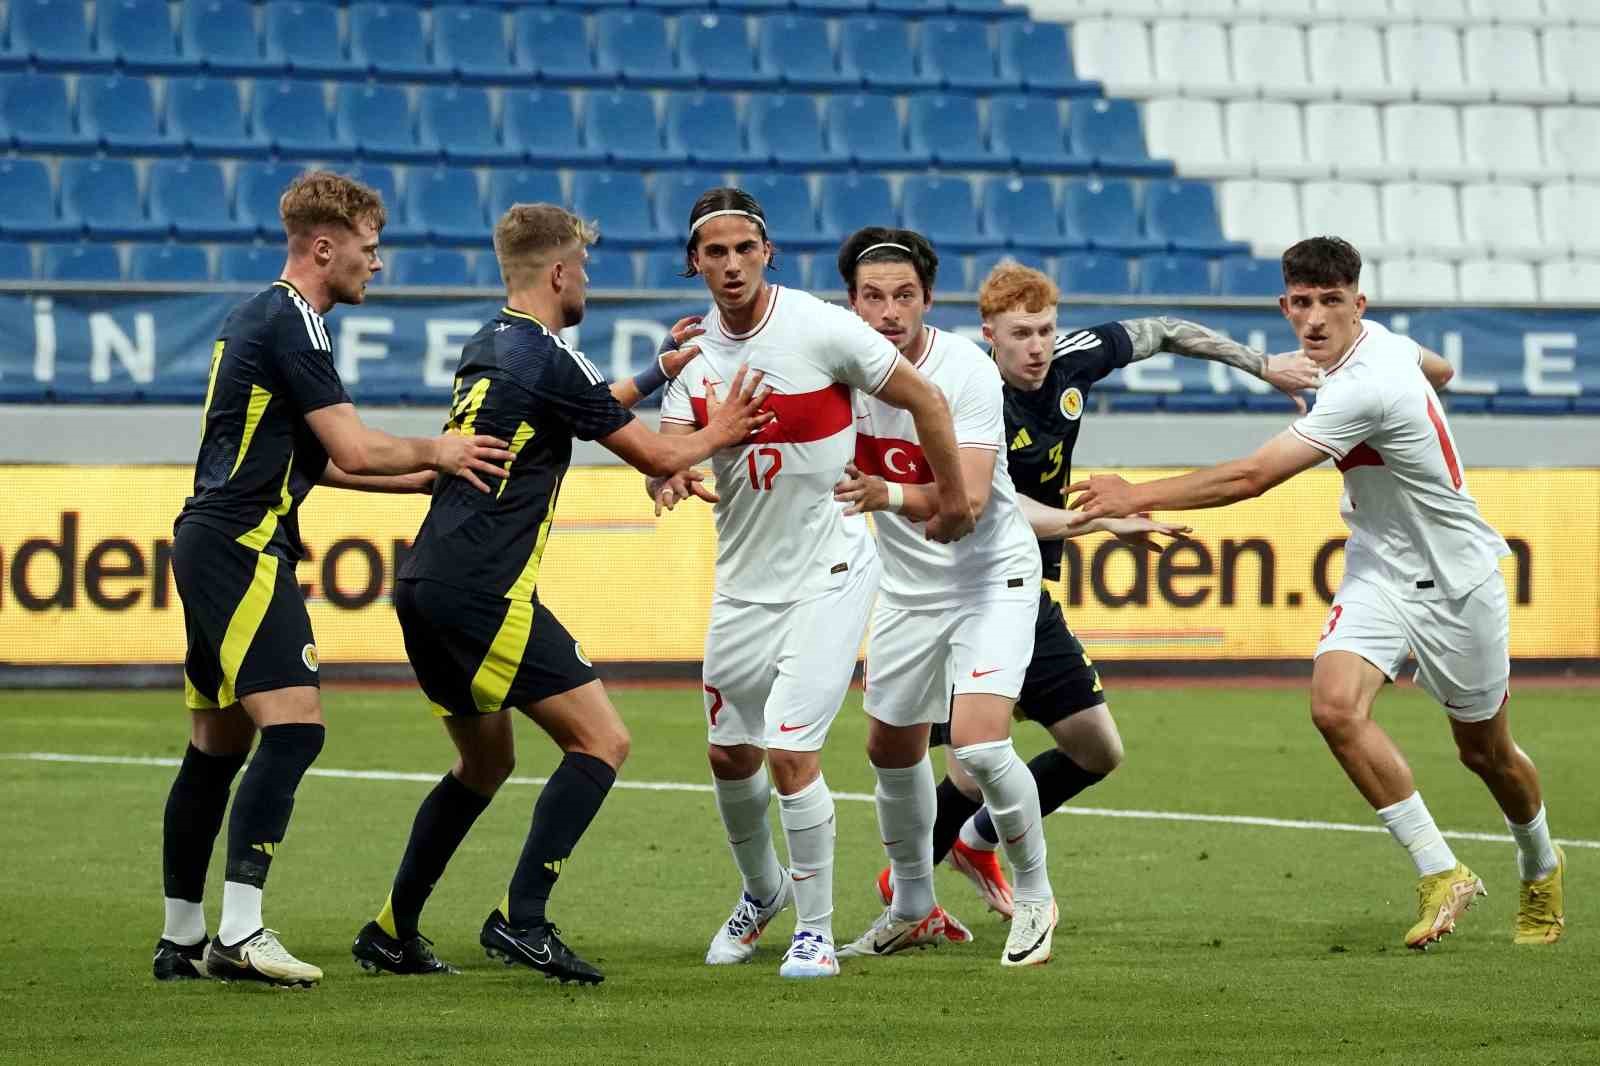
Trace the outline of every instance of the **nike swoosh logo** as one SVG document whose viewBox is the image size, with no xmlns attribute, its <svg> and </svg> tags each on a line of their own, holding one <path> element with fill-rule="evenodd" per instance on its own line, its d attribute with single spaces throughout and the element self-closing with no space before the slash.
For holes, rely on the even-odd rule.
<svg viewBox="0 0 1600 1066">
<path fill-rule="evenodd" d="M 1007 957 L 1008 961 L 1015 962 L 1020 962 L 1037 949 L 1042 943 L 1049 931 L 1048 927 L 1030 947 L 1020 952 L 1008 952 Z"/>
<path fill-rule="evenodd" d="M 805 724 L 795 726 L 791 726 L 786 723 L 782 723 L 779 728 L 780 732 L 786 732 L 797 731 L 806 728 Z"/>
<path fill-rule="evenodd" d="M 908 929 L 903 929 L 893 937 L 886 941 L 882 942 L 874 941 L 872 948 L 875 954 L 882 954 L 888 951 L 895 944 L 906 936 L 909 931 Z"/>
<path fill-rule="evenodd" d="M 1024 838 L 1028 831 L 1032 829 L 1031 822 L 1022 832 L 1013 837 L 1007 837 L 1006 842 L 1008 845 L 1015 844 Z"/>
<path fill-rule="evenodd" d="M 818 875 L 814 872 L 806 875 L 792 875 L 792 881 L 797 882 L 807 881 Z"/>
<path fill-rule="evenodd" d="M 392 952 L 381 946 L 382 945 L 373 945 L 381 955 L 390 961 L 398 964 L 401 960 L 401 953 L 397 952 Z"/>
<path fill-rule="evenodd" d="M 532 950 L 505 932 L 496 930 L 498 934 L 504 943 L 518 954 L 526 958 L 536 965 L 548 965 L 551 960 L 551 952 L 548 945 L 543 946 L 536 951 Z"/>
<path fill-rule="evenodd" d="M 1456 705 L 1446 700 L 1442 702 L 1446 708 L 1453 709 L 1467 709 L 1467 705 Z"/>
<path fill-rule="evenodd" d="M 974 678 L 980 678 L 999 671 L 1004 668 L 992 668 L 981 671 L 974 669 L 970 675 Z"/>
<path fill-rule="evenodd" d="M 883 847 L 891 847 L 903 842 L 898 839 L 894 841 L 882 841 Z"/>
</svg>

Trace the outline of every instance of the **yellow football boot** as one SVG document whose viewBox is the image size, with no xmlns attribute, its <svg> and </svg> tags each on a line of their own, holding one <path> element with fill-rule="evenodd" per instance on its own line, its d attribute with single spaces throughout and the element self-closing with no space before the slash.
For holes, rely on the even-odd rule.
<svg viewBox="0 0 1600 1066">
<path fill-rule="evenodd" d="M 1419 900 L 1418 919 L 1405 936 L 1405 945 L 1410 948 L 1421 950 L 1454 931 L 1456 920 L 1468 910 L 1478 896 L 1487 894 L 1481 880 L 1463 864 L 1458 862 L 1452 870 L 1420 878 L 1417 887 Z"/>
<path fill-rule="evenodd" d="M 1520 903 L 1514 926 L 1514 944 L 1553 944 L 1564 934 L 1564 884 L 1565 856 L 1561 848 L 1555 847 L 1558 863 L 1554 871 L 1544 878 L 1522 882 Z"/>
</svg>

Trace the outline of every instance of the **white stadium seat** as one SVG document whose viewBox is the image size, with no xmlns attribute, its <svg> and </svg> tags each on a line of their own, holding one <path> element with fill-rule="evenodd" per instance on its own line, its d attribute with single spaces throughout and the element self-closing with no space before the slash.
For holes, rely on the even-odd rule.
<svg viewBox="0 0 1600 1066">
<path fill-rule="evenodd" d="M 1363 101 L 1388 101 L 1409 98 L 1410 93 L 1390 84 L 1385 68 L 1381 37 L 1376 26 L 1356 23 L 1339 22 L 1314 25 L 1306 32 L 1312 84 L 1343 99 Z"/>
<path fill-rule="evenodd" d="M 1233 180 L 1220 183 L 1220 209 L 1223 231 L 1229 239 L 1249 242 L 1257 254 L 1272 257 L 1278 256 L 1288 247 L 1309 234 L 1302 224 L 1298 192 L 1292 183 L 1254 180 Z"/>
<path fill-rule="evenodd" d="M 1595 5 L 1594 0 L 1543 0 L 1543 12 L 1548 20 L 1562 22 L 1575 22 L 1579 24 L 1600 25 L 1600 6 Z"/>
<path fill-rule="evenodd" d="M 1442 302 L 1452 302 L 1458 299 L 1455 269 L 1450 263 L 1432 259 L 1407 258 L 1385 260 L 1377 266 L 1377 298 L 1385 305 Z"/>
<path fill-rule="evenodd" d="M 1567 96 L 1563 90 L 1546 85 L 1537 37 L 1533 29 L 1523 26 L 1483 25 L 1469 27 L 1463 36 L 1468 81 L 1489 88 L 1496 100 L 1510 102 L 1544 103 L 1564 100 Z"/>
<path fill-rule="evenodd" d="M 1467 0 L 1468 15 L 1476 22 L 1492 21 L 1500 23 L 1538 26 L 1548 21 L 1538 0 Z"/>
<path fill-rule="evenodd" d="M 1532 264 L 1511 260 L 1498 259 L 1494 260 L 1472 260 L 1460 264 L 1458 279 L 1460 300 L 1469 303 L 1494 303 L 1499 302 L 1536 303 L 1539 298 L 1535 272 Z"/>
<path fill-rule="evenodd" d="M 1106 85 L 1108 94 L 1141 97 L 1166 94 L 1172 87 L 1161 85 L 1154 75 L 1146 26 L 1143 22 L 1127 19 L 1089 19 L 1073 24 L 1072 35 L 1075 66 L 1080 77 L 1099 80 Z"/>
<path fill-rule="evenodd" d="M 1234 84 L 1230 69 L 1227 36 L 1220 22 L 1169 19 L 1155 22 L 1152 32 L 1155 77 L 1184 95 L 1227 97 L 1240 95 L 1240 88 Z"/>
<path fill-rule="evenodd" d="M 1469 166 L 1485 168 L 1496 177 L 1518 180 L 1536 180 L 1548 174 L 1540 144 L 1536 113 L 1532 107 L 1505 105 L 1464 106 L 1462 113 L 1464 157 Z"/>
<path fill-rule="evenodd" d="M 1475 184 L 1463 186 L 1460 191 L 1463 236 L 1469 244 L 1486 246 L 1492 255 L 1538 260 L 1565 253 L 1563 249 L 1550 247 L 1542 240 L 1535 192 L 1531 186 L 1518 184 Z"/>
<path fill-rule="evenodd" d="M 1312 235 L 1335 235 L 1346 239 L 1367 257 L 1380 257 L 1385 250 L 1377 188 L 1371 184 L 1348 182 L 1309 182 L 1302 188 L 1301 217 L 1305 233 Z"/>
<path fill-rule="evenodd" d="M 1234 16 L 1238 10 L 1237 0 L 1158 0 L 1160 8 L 1165 15 L 1198 18 L 1224 18 Z"/>
<path fill-rule="evenodd" d="M 1549 262 L 1542 265 L 1539 270 L 1541 299 L 1548 303 L 1576 304 L 1600 302 L 1600 261 L 1587 260 Z"/>
<path fill-rule="evenodd" d="M 1416 92 L 1425 100 L 1486 101 L 1489 97 L 1488 88 L 1467 84 L 1461 57 L 1458 31 L 1448 26 L 1429 24 L 1390 25 L 1384 32 L 1386 58 L 1391 84 Z"/>
<path fill-rule="evenodd" d="M 1369 20 L 1376 22 L 1388 21 L 1394 17 L 1389 0 L 1316 0 L 1315 11 L 1318 17 L 1326 20 L 1351 21 Z"/>
<path fill-rule="evenodd" d="M 1257 18 L 1269 17 L 1282 20 L 1303 21 L 1310 18 L 1315 12 L 1315 0 L 1238 0 L 1237 5 L 1241 16 Z"/>
<path fill-rule="evenodd" d="M 1331 89 L 1312 85 L 1308 79 L 1304 35 L 1299 26 L 1273 22 L 1245 22 L 1234 24 L 1230 33 L 1234 81 L 1266 96 L 1291 99 L 1312 99 L 1331 97 Z"/>
<path fill-rule="evenodd" d="M 1600 103 L 1600 64 L 1595 61 L 1600 52 L 1600 27 L 1559 26 L 1546 28 L 1542 33 L 1545 76 L 1548 84 L 1563 91 L 1580 103 Z"/>
<path fill-rule="evenodd" d="M 1227 103 L 1224 109 L 1229 161 L 1248 164 L 1259 177 L 1292 179 L 1326 176 L 1326 168 L 1306 161 L 1299 106 L 1290 102 L 1271 100 L 1246 100 Z"/>
<path fill-rule="evenodd" d="M 1396 17 L 1403 19 L 1437 23 L 1450 22 L 1458 23 L 1467 21 L 1468 14 L 1465 0 L 1392 0 L 1392 9 Z"/>
<path fill-rule="evenodd" d="M 1539 195 L 1542 226 L 1549 245 L 1579 255 L 1600 256 L 1600 184 L 1579 184 L 1562 182 L 1542 186 Z"/>
<path fill-rule="evenodd" d="M 1305 110 L 1307 156 L 1312 163 L 1321 165 L 1326 174 L 1345 180 L 1402 180 L 1408 176 L 1405 168 L 1392 165 L 1385 158 L 1378 108 L 1367 104 L 1341 103 L 1318 103 L 1308 105 Z"/>
<path fill-rule="evenodd" d="M 1392 247 L 1403 249 L 1414 255 L 1449 258 L 1480 252 L 1482 247 L 1469 248 L 1462 235 L 1456 195 L 1453 187 L 1442 183 L 1398 182 L 1384 185 L 1381 192 L 1385 243 Z"/>
<path fill-rule="evenodd" d="M 1575 107 L 1544 108 L 1541 113 L 1544 156 L 1552 178 L 1569 176 L 1584 177 L 1600 177 L 1600 109 Z"/>
<path fill-rule="evenodd" d="M 1166 98 L 1149 101 L 1144 108 L 1145 126 L 1150 151 L 1154 157 L 1176 160 L 1184 174 L 1211 177 L 1248 176 L 1253 170 L 1249 163 L 1232 160 L 1227 153 L 1223 130 L 1220 105 L 1214 101 L 1184 98 Z"/>
<path fill-rule="evenodd" d="M 1385 107 L 1383 117 L 1386 157 L 1391 164 L 1408 169 L 1418 180 L 1453 181 L 1483 180 L 1488 174 L 1485 168 L 1468 166 L 1463 159 L 1459 133 L 1457 108 L 1443 104 L 1398 104 Z"/>
</svg>

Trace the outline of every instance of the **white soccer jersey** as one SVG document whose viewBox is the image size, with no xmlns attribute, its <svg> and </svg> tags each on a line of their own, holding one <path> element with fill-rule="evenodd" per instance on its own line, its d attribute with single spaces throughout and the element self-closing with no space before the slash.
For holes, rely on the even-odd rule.
<svg viewBox="0 0 1600 1066">
<path fill-rule="evenodd" d="M 1352 532 L 1346 546 L 1345 571 L 1350 576 L 1404 589 L 1410 598 L 1462 597 L 1484 581 L 1510 551 L 1502 537 L 1486 523 L 1465 484 L 1460 458 L 1434 391 L 1420 371 L 1421 350 L 1415 342 L 1368 321 L 1359 336 L 1338 363 L 1328 370 L 1312 411 L 1290 427 L 1299 438 L 1333 458 L 1345 478 L 1341 514 Z"/>
<path fill-rule="evenodd" d="M 730 334 L 714 306 L 703 321 L 704 335 L 695 341 L 701 352 L 669 386 L 662 407 L 662 422 L 706 425 L 705 384 L 710 379 L 723 399 L 740 365 L 765 372 L 764 384 L 775 389 L 767 407 L 778 416 L 746 444 L 720 450 L 711 460 L 720 502 L 713 507 L 718 537 L 716 595 L 754 603 L 791 603 L 844 584 L 850 571 L 874 557 L 875 548 L 863 517 L 845 517 L 831 494 L 855 448 L 851 389 L 875 392 L 890 378 L 899 355 L 894 347 L 852 313 L 800 291 L 773 285 L 766 315 L 747 334 Z"/>
<path fill-rule="evenodd" d="M 928 327 L 930 342 L 917 368 L 943 392 L 952 413 L 958 447 L 987 449 L 996 455 L 989 501 L 971 534 L 955 543 L 943 544 L 925 538 L 925 525 L 886 511 L 874 515 L 883 567 L 879 601 L 885 606 L 912 609 L 955 606 L 990 591 L 1022 588 L 1035 596 L 1042 576 L 1037 543 L 1018 504 L 1007 466 L 1002 379 L 992 359 L 964 337 Z M 912 414 L 870 397 L 857 396 L 856 466 L 864 472 L 903 484 L 929 484 L 935 479 L 917 439 Z"/>
</svg>

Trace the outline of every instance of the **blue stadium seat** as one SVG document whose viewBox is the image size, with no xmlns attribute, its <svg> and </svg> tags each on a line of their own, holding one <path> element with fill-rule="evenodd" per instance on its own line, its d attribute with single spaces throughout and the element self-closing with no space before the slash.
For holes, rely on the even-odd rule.
<svg viewBox="0 0 1600 1066">
<path fill-rule="evenodd" d="M 820 211 L 822 230 L 837 242 L 857 230 L 867 226 L 897 226 L 900 218 L 894 207 L 888 180 L 880 175 L 850 174 L 846 175 L 825 175 L 821 184 Z"/>
<path fill-rule="evenodd" d="M 31 247 L 24 243 L 3 240 L 0 244 L 0 280 L 29 280 L 33 278 L 32 253 Z"/>
<path fill-rule="evenodd" d="M 491 225 L 496 222 L 511 205 L 518 203 L 547 203 L 560 205 L 565 203 L 559 174 L 554 171 L 543 171 L 518 168 L 498 168 L 490 172 L 487 206 Z"/>
<path fill-rule="evenodd" d="M 424 88 L 419 101 L 419 139 L 424 146 L 443 153 L 448 162 L 460 164 L 499 166 L 521 161 L 523 157 L 522 149 L 502 144 L 494 123 L 487 91 L 479 87 L 451 87 Z"/>
<path fill-rule="evenodd" d="M 759 15 L 769 14 L 776 12 L 787 12 L 793 6 L 790 0 L 718 0 L 717 7 L 721 9 L 744 11 Z"/>
<path fill-rule="evenodd" d="M 994 51 L 990 47 L 987 23 L 971 19 L 933 18 L 922 22 L 918 49 L 920 70 L 926 75 L 937 79 L 947 90 L 975 92 L 1015 91 L 1022 87 L 1018 78 L 997 74 Z"/>
<path fill-rule="evenodd" d="M 1138 107 L 1132 100 L 1074 99 L 1070 104 L 1068 121 L 1071 141 L 1076 153 L 1093 158 L 1096 169 L 1105 172 L 1150 175 L 1164 175 L 1173 173 L 1172 162 L 1152 160 L 1147 149 Z"/>
<path fill-rule="evenodd" d="M 438 145 L 419 143 L 410 113 L 406 92 L 397 86 L 349 83 L 338 86 L 335 96 L 335 135 L 340 141 L 352 145 L 356 153 L 366 159 L 415 162 L 432 161 L 438 158 L 440 151 Z"/>
<path fill-rule="evenodd" d="M 271 153 L 270 142 L 252 137 L 247 131 L 237 86 L 231 78 L 201 78 L 168 79 L 165 100 L 168 133 L 176 140 L 182 140 L 194 154 L 238 157 L 259 156 Z"/>
<path fill-rule="evenodd" d="M 597 62 L 601 68 L 617 71 L 624 83 L 632 85 L 668 87 L 692 85 L 698 76 L 678 68 L 669 45 L 665 22 L 661 15 L 651 11 L 631 10 L 606 10 L 595 16 Z"/>
<path fill-rule="evenodd" d="M 757 49 L 758 68 L 787 89 L 805 91 L 832 91 L 861 87 L 860 74 L 841 72 L 828 37 L 827 24 L 823 19 L 810 15 L 783 14 L 767 16 L 759 21 Z"/>
<path fill-rule="evenodd" d="M 390 284 L 417 286 L 466 286 L 472 283 L 465 254 L 452 249 L 417 249 L 398 250 L 389 256 L 384 274 Z"/>
<path fill-rule="evenodd" d="M 61 0 L 12 0 L 9 4 L 11 46 L 14 53 L 29 56 L 40 69 L 87 69 L 112 66 L 115 57 L 96 50 L 92 44 L 83 6 Z"/>
<path fill-rule="evenodd" d="M 634 256 L 622 249 L 613 249 L 602 251 L 591 249 L 585 268 L 589 289 L 631 290 L 636 287 Z"/>
<path fill-rule="evenodd" d="M 676 93 L 669 96 L 666 113 L 666 145 L 671 153 L 701 167 L 746 167 L 763 165 L 767 161 L 764 155 L 753 152 L 745 146 L 732 97 L 725 93 Z"/>
<path fill-rule="evenodd" d="M 653 198 L 658 229 L 664 234 L 687 233 L 688 222 L 693 205 L 708 189 L 728 184 L 720 172 L 707 170 L 687 170 L 683 171 L 665 171 L 656 174 L 652 184 Z M 770 210 L 755 189 L 747 189 L 763 206 L 770 216 Z"/>
<path fill-rule="evenodd" d="M 805 175 L 777 170 L 771 173 L 742 175 L 735 183 L 753 195 L 762 206 L 767 219 L 769 238 L 780 251 L 815 250 L 836 246 L 838 240 L 820 229 L 818 215 Z"/>
<path fill-rule="evenodd" d="M 764 94 L 752 96 L 749 102 L 748 119 L 749 144 L 753 152 L 770 159 L 781 168 L 822 169 L 848 166 L 850 161 L 846 153 L 835 151 L 824 144 L 814 101 L 808 93 Z"/>
<path fill-rule="evenodd" d="M 1281 265 L 1277 259 L 1257 258 L 1246 255 L 1237 255 L 1221 259 L 1220 280 L 1220 293 L 1226 296 L 1275 297 L 1283 291 L 1283 283 Z"/>
<path fill-rule="evenodd" d="M 151 220 L 170 226 L 179 238 L 195 240 L 223 240 L 248 239 L 254 235 L 255 223 L 236 221 L 229 208 L 229 200 L 221 168 L 217 163 L 195 160 L 162 160 L 152 163 L 149 174 L 149 204 Z"/>
<path fill-rule="evenodd" d="M 797 0 L 795 7 L 803 13 L 826 15 L 832 17 L 859 13 L 865 5 L 858 0 Z"/>
<path fill-rule="evenodd" d="M 908 92 L 938 89 L 939 80 L 916 70 L 906 22 L 894 17 L 857 16 L 843 20 L 839 25 L 840 69 L 849 73 L 859 73 L 868 89 L 895 92 Z"/>
<path fill-rule="evenodd" d="M 174 154 L 184 151 L 186 146 L 183 141 L 162 132 L 156 118 L 149 81 L 142 77 L 114 75 L 83 75 L 78 82 L 79 129 L 83 137 L 96 141 L 108 152 L 121 154 L 136 153 L 156 155 Z"/>
<path fill-rule="evenodd" d="M 990 100 L 990 139 L 996 153 L 1014 161 L 1017 168 L 1026 172 L 1069 173 L 1090 171 L 1092 160 L 1068 151 L 1057 100 L 1053 97 L 1025 94 L 996 96 Z"/>
<path fill-rule="evenodd" d="M 608 65 L 598 65 L 589 44 L 585 20 L 579 13 L 557 10 L 542 10 L 530 7 L 518 11 L 514 17 L 513 40 L 516 62 L 521 69 L 536 74 L 547 83 L 583 85 L 609 85 L 615 82 L 617 75 L 615 68 Z"/>
<path fill-rule="evenodd" d="M 979 15 L 991 19 L 1024 19 L 1029 13 L 1025 7 L 1011 3 L 1006 0 L 949 0 L 950 10 L 956 14 Z"/>
<path fill-rule="evenodd" d="M 255 283 L 266 285 L 278 276 L 284 264 L 285 256 L 281 246 L 247 245 L 231 245 L 220 248 L 218 280 L 224 282 Z"/>
<path fill-rule="evenodd" d="M 380 194 L 386 209 L 387 221 L 381 235 L 383 245 L 399 245 L 423 243 L 429 238 L 426 228 L 415 224 L 406 217 L 405 205 L 398 193 L 398 183 L 394 168 L 384 164 L 364 163 L 344 170 L 354 179 L 372 188 Z"/>
<path fill-rule="evenodd" d="M 951 94 L 917 94 L 910 99 L 908 113 L 908 140 L 912 151 L 930 156 L 936 165 L 949 169 L 995 169 L 1008 167 L 1010 160 L 994 153 L 983 141 L 976 102 L 971 96 Z"/>
<path fill-rule="evenodd" d="M 1199 256 L 1183 254 L 1156 254 L 1142 257 L 1139 261 L 1139 293 L 1147 295 L 1178 296 L 1198 296 L 1213 295 L 1215 288 L 1211 279 L 1211 265 L 1209 260 Z"/>
<path fill-rule="evenodd" d="M 1129 260 L 1122 255 L 1105 253 L 1069 253 L 1058 258 L 1057 279 L 1065 294 L 1074 296 L 1091 295 L 1122 296 L 1132 293 Z"/>
<path fill-rule="evenodd" d="M 203 248 L 193 245 L 167 244 L 141 244 L 133 247 L 130 261 L 129 280 L 143 282 L 166 282 L 177 283 L 206 282 L 210 280 L 207 256 Z"/>
<path fill-rule="evenodd" d="M 1146 183 L 1144 200 L 1145 231 L 1152 238 L 1165 241 L 1171 251 L 1208 255 L 1245 254 L 1250 250 L 1247 243 L 1227 240 L 1222 234 L 1212 186 L 1209 182 L 1173 179 L 1166 181 Z"/>
<path fill-rule="evenodd" d="M 754 55 L 748 43 L 746 21 L 742 15 L 731 13 L 702 12 L 679 17 L 677 46 L 680 66 L 686 73 L 696 75 L 703 84 L 711 88 L 730 89 L 772 88 L 778 80 L 764 69 L 758 69 Z"/>
<path fill-rule="evenodd" d="M 1027 20 L 1003 23 L 999 28 L 998 70 L 1001 74 L 1013 82 L 1019 82 L 1030 92 L 1073 94 L 1097 93 L 1097 83 L 1076 78 L 1066 27 L 1057 23 Z"/>
<path fill-rule="evenodd" d="M 51 244 L 45 246 L 42 276 L 50 281 L 104 282 L 121 281 L 122 275 L 119 256 L 114 246 L 102 243 L 84 242 L 73 244 Z"/>
<path fill-rule="evenodd" d="M 1045 258 L 1035 252 L 1024 249 L 1009 249 L 1001 251 L 991 251 L 980 253 L 974 258 L 972 282 L 968 289 L 975 291 L 999 263 L 1010 261 L 1038 270 L 1048 275 L 1052 274 Z M 947 284 L 946 289 L 954 288 Z"/>
<path fill-rule="evenodd" d="M 500 12 L 480 7 L 439 5 L 433 11 L 434 65 L 451 71 L 457 79 L 466 82 L 502 82 L 526 76 L 511 63 Z"/>
<path fill-rule="evenodd" d="M 286 187 L 304 168 L 297 164 L 284 162 L 245 162 L 238 167 L 235 178 L 234 195 L 235 218 L 243 225 L 251 227 L 270 240 L 283 233 L 279 210 L 279 200 Z"/>
<path fill-rule="evenodd" d="M 177 38 L 170 20 L 170 8 L 166 0 L 96 0 L 96 35 L 100 52 L 113 56 L 125 69 L 136 72 L 177 73 L 195 70 L 199 67 L 199 58 L 179 54 Z"/>
<path fill-rule="evenodd" d="M 517 89 L 506 91 L 502 97 L 502 119 L 504 143 L 509 148 L 515 149 L 533 164 L 578 166 L 604 162 L 605 152 L 580 142 L 571 96 L 562 89 Z"/>
<path fill-rule="evenodd" d="M 821 257 L 811 257 L 803 256 L 794 251 L 775 253 L 766 275 L 769 283 L 804 290 L 811 290 L 814 260 Z M 825 279 L 819 288 L 832 289 L 841 287 L 830 279 Z"/>
<path fill-rule="evenodd" d="M 963 177 L 914 175 L 906 178 L 901 186 L 901 206 L 904 225 L 925 235 L 937 248 L 970 251 L 996 243 L 980 233 L 970 183 Z"/>
<path fill-rule="evenodd" d="M 79 236 L 82 232 L 82 224 L 75 214 L 62 217 L 57 209 L 49 172 L 44 163 L 36 159 L 0 158 L 0 232 L 11 238 L 30 239 L 62 239 Z"/>
<path fill-rule="evenodd" d="M 637 89 L 619 89 L 608 92 L 592 92 L 587 95 L 584 108 L 584 136 L 586 144 L 604 152 L 609 162 L 616 166 L 654 167 L 684 162 L 682 155 L 664 148 L 651 94 Z"/>
<path fill-rule="evenodd" d="M 643 179 L 637 171 L 582 171 L 573 176 L 572 209 L 582 217 L 600 220 L 602 241 L 610 248 L 648 247 L 675 243 L 674 239 L 657 230 Z"/>
<path fill-rule="evenodd" d="M 436 67 L 428 61 L 420 13 L 410 4 L 360 3 L 351 6 L 349 14 L 351 61 L 376 76 L 411 80 L 448 79 L 452 73 L 449 69 Z"/>
<path fill-rule="evenodd" d="M 504 289 L 504 280 L 500 272 L 498 260 L 491 248 L 490 250 L 481 251 L 476 255 L 473 267 L 472 284 L 483 288 Z M 590 288 L 594 287 L 591 274 Z"/>
<path fill-rule="evenodd" d="M 659 250 L 647 253 L 644 259 L 644 275 L 641 288 L 649 290 L 682 291 L 702 294 L 706 292 L 703 279 L 697 276 L 689 277 L 682 276 L 685 265 L 682 253 L 675 250 Z"/>
<path fill-rule="evenodd" d="M 491 233 L 479 196 L 476 176 L 471 170 L 454 167 L 414 168 L 409 172 L 405 197 L 407 218 L 413 225 L 426 230 L 433 242 L 446 244 L 482 244 Z"/>
<path fill-rule="evenodd" d="M 95 140 L 78 133 L 68 107 L 65 81 L 60 75 L 17 73 L 5 75 L 0 81 L 0 134 L 8 128 L 16 147 L 24 151 L 53 152 L 88 152 L 98 147 Z"/>
<path fill-rule="evenodd" d="M 873 8 L 878 11 L 887 13 L 892 16 L 909 17 L 929 17 L 946 15 L 951 10 L 949 0 L 873 0 Z"/>
<path fill-rule="evenodd" d="M 1003 243 L 1013 249 L 1033 249 L 1048 253 L 1085 247 L 1084 243 L 1071 239 L 1062 233 L 1052 191 L 1047 180 L 1042 178 L 1014 178 L 994 177 L 986 181 L 982 197 L 982 215 L 984 231 L 993 244 Z"/>
<path fill-rule="evenodd" d="M 1164 247 L 1164 242 L 1148 238 L 1141 232 L 1131 183 L 1124 179 L 1081 179 L 1067 182 L 1063 196 L 1063 230 L 1068 237 L 1097 251 L 1110 251 L 1132 254 L 1158 251 Z"/>
<path fill-rule="evenodd" d="M 914 152 L 907 147 L 893 98 L 875 94 L 837 94 L 827 98 L 826 109 L 830 143 L 836 151 L 849 156 L 857 166 L 865 168 L 887 167 L 906 168 L 926 166 L 931 161 L 926 154 Z"/>
<path fill-rule="evenodd" d="M 243 0 L 187 0 L 182 9 L 180 30 L 183 53 L 203 63 L 208 72 L 221 75 L 259 75 L 276 68 L 276 63 L 264 57 L 255 25 L 252 6 Z"/>
<path fill-rule="evenodd" d="M 141 205 L 136 174 L 132 163 L 126 160 L 97 159 L 89 160 L 70 159 L 61 163 L 61 197 L 63 213 L 83 218 L 91 239 L 104 240 L 147 239 L 165 235 L 166 224 L 150 220 Z"/>
<path fill-rule="evenodd" d="M 256 82 L 252 108 L 252 123 L 257 138 L 270 142 L 277 155 L 298 158 L 347 158 L 354 153 L 355 145 L 334 139 L 320 83 L 295 80 Z"/>
<path fill-rule="evenodd" d="M 341 43 L 337 12 L 331 4 L 309 0 L 302 2 L 269 4 L 265 6 L 265 55 L 274 67 L 302 75 L 317 76 L 354 77 L 364 72 L 364 67 L 350 59 Z"/>
</svg>

